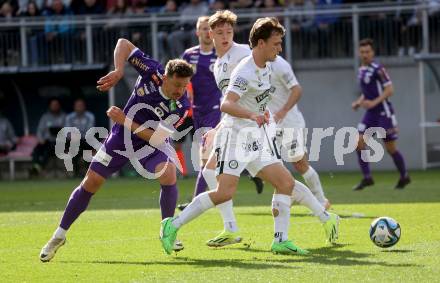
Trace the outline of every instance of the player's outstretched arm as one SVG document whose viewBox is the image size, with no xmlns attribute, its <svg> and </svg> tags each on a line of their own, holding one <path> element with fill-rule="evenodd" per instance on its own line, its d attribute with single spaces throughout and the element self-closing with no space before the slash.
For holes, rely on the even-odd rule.
<svg viewBox="0 0 440 283">
<path fill-rule="evenodd" d="M 132 52 L 136 47 L 128 40 L 120 38 L 117 43 L 114 52 L 114 63 L 115 69 L 103 77 L 98 80 L 97 83 L 98 84 L 97 89 L 101 91 L 108 91 L 112 87 L 117 84 L 119 80 L 123 77 L 124 73 L 125 63 Z"/>
<path fill-rule="evenodd" d="M 290 89 L 291 93 L 287 101 L 281 109 L 276 113 L 275 112 L 274 119 L 276 123 L 277 123 L 282 120 L 291 109 L 297 104 L 300 99 L 302 95 L 302 89 L 300 85 L 295 85 Z"/>
<path fill-rule="evenodd" d="M 237 94 L 233 92 L 228 92 L 226 96 L 221 104 L 220 109 L 223 112 L 235 117 L 253 120 L 257 123 L 260 128 L 264 123 L 268 122 L 265 120 L 267 120 L 264 115 L 259 115 L 248 110 L 240 106 L 237 102 L 240 98 L 241 97 Z"/>
</svg>

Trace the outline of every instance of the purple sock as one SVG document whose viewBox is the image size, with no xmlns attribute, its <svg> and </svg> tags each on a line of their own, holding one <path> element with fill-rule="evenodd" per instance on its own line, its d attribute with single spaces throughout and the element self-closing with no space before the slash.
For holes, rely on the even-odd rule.
<svg viewBox="0 0 440 283">
<path fill-rule="evenodd" d="M 368 163 L 362 160 L 361 155 L 361 151 L 357 150 L 358 161 L 362 172 L 365 179 L 370 179 L 371 177 L 370 168 Z"/>
<path fill-rule="evenodd" d="M 393 154 L 391 154 L 393 160 L 400 174 L 401 178 L 405 177 L 407 174 L 405 163 L 404 159 L 400 152 L 396 150 Z"/>
<path fill-rule="evenodd" d="M 192 197 L 195 197 L 200 194 L 206 191 L 207 187 L 207 184 L 204 178 L 202 173 L 203 167 L 202 167 L 198 174 L 196 183 L 196 187 L 194 192 L 194 196 Z"/>
<path fill-rule="evenodd" d="M 178 197 L 178 192 L 176 184 L 172 185 L 161 185 L 160 202 L 160 204 L 162 219 L 164 219 L 168 217 L 173 217 L 174 215 Z"/>
<path fill-rule="evenodd" d="M 78 186 L 72 193 L 70 197 L 61 220 L 60 227 L 66 230 L 68 230 L 74 221 L 78 218 L 81 213 L 85 211 L 93 194 L 85 190 L 82 186 Z"/>
</svg>

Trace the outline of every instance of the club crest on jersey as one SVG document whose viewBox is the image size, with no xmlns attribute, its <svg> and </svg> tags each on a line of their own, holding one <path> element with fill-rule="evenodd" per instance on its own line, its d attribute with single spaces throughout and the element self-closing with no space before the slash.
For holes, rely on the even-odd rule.
<svg viewBox="0 0 440 283">
<path fill-rule="evenodd" d="M 228 164 L 231 169 L 236 169 L 238 168 L 238 164 L 237 160 L 233 160 L 229 161 L 229 164 Z"/>
<path fill-rule="evenodd" d="M 242 91 L 246 91 L 249 83 L 245 78 L 238 76 L 232 85 Z"/>
<path fill-rule="evenodd" d="M 145 95 L 145 92 L 143 88 L 138 88 L 137 91 L 137 95 L 142 97 L 143 96 Z"/>
</svg>

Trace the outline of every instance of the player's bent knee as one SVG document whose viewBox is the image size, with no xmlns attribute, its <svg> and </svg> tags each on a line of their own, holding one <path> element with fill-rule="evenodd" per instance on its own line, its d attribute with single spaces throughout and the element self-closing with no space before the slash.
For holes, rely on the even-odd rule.
<svg viewBox="0 0 440 283">
<path fill-rule="evenodd" d="M 158 180 L 161 185 L 172 185 L 176 183 L 176 170 L 174 166 L 169 164 L 168 165 L 164 172 L 159 176 L 158 175 Z M 163 166 L 159 166 L 156 168 L 156 172 L 161 172 L 163 168 Z"/>
<path fill-rule="evenodd" d="M 82 185 L 86 191 L 93 193 L 96 193 L 100 188 L 105 181 L 105 179 L 101 176 L 92 170 L 89 170 L 84 178 L 82 182 Z"/>
</svg>

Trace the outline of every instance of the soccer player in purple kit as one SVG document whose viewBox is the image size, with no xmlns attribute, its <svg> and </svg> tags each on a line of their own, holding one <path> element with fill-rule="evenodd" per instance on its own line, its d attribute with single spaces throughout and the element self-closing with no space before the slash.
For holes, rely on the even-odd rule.
<svg viewBox="0 0 440 283">
<path fill-rule="evenodd" d="M 178 195 L 176 184 L 176 168 L 173 163 L 176 159 L 172 157 L 172 150 L 168 138 L 172 132 L 183 120 L 187 114 L 190 106 L 186 93 L 186 88 L 193 74 L 193 70 L 190 64 L 180 59 L 170 60 L 164 69 L 160 63 L 150 58 L 137 48 L 129 40 L 119 39 L 114 52 L 114 61 L 115 69 L 97 81 L 99 91 L 107 91 L 116 84 L 124 76 L 124 65 L 127 60 L 139 73 L 133 92 L 123 110 L 113 106 L 107 111 L 107 115 L 116 123 L 99 151 L 95 155 L 87 173 L 80 185 L 72 192 L 59 225 L 52 237 L 42 249 L 40 255 L 40 260 L 44 262 L 50 261 L 54 256 L 56 252 L 66 241 L 66 233 L 72 224 L 86 209 L 92 196 L 98 191 L 108 177 L 119 170 L 130 160 L 136 159 L 145 170 L 155 175 L 161 186 L 160 202 L 162 218 L 173 217 Z M 151 149 L 148 155 L 143 157 L 129 156 L 119 154 L 129 148 L 137 151 L 146 148 Z M 175 243 L 174 250 L 179 250 L 184 247 Z M 132 116 L 133 109 L 140 109 Z M 132 143 L 129 147 L 127 142 Z"/>
<path fill-rule="evenodd" d="M 386 150 L 391 156 L 400 174 L 400 178 L 395 187 L 397 189 L 403 189 L 406 185 L 410 183 L 410 178 L 406 169 L 404 158 L 397 148 L 396 141 L 398 137 L 397 123 L 393 108 L 388 98 L 393 95 L 394 89 L 389 76 L 383 66 L 374 61 L 374 45 L 373 40 L 367 38 L 360 41 L 359 46 L 359 53 L 361 61 L 361 67 L 359 68 L 358 77 L 362 94 L 357 100 L 352 103 L 352 109 L 357 110 L 360 106 L 367 110 L 361 122 L 358 126 L 359 138 L 357 149 L 358 160 L 363 174 L 363 178 L 360 183 L 353 188 L 353 190 L 361 190 L 374 184 L 370 171 L 368 162 L 362 159 L 361 151 L 364 150 L 366 145 L 363 137 L 366 130 L 371 127 L 380 127 L 386 130 L 386 137 L 383 139 Z"/>
</svg>

